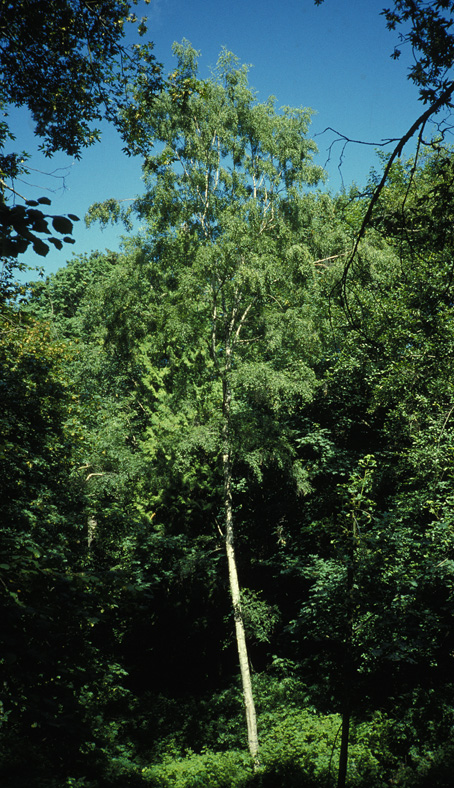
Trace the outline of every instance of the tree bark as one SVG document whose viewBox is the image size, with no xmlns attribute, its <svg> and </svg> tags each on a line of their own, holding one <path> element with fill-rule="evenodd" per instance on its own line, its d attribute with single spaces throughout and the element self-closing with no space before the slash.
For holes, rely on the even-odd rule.
<svg viewBox="0 0 454 788">
<path fill-rule="evenodd" d="M 352 698 L 356 680 L 356 669 L 353 659 L 353 631 L 355 610 L 354 587 L 356 560 L 356 551 L 358 534 L 356 519 L 353 514 L 351 533 L 349 537 L 349 544 L 347 562 L 347 628 L 344 649 L 343 679 L 344 683 L 344 700 L 342 712 L 342 720 L 341 743 L 339 758 L 337 788 L 345 788 L 348 762 L 349 735 L 352 706 Z"/>
<path fill-rule="evenodd" d="M 246 717 L 248 744 L 249 751 L 256 769 L 260 764 L 256 712 L 253 694 L 246 639 L 241 603 L 240 588 L 234 546 L 231 461 L 230 450 L 230 414 L 231 394 L 228 380 L 224 377 L 223 386 L 223 444 L 222 455 L 224 487 L 225 523 L 225 540 L 230 590 L 234 615 L 236 640 L 238 652 Z"/>
<path fill-rule="evenodd" d="M 92 544 L 96 536 L 97 524 L 97 520 L 89 515 L 87 523 L 87 545 L 90 552 Z"/>
</svg>

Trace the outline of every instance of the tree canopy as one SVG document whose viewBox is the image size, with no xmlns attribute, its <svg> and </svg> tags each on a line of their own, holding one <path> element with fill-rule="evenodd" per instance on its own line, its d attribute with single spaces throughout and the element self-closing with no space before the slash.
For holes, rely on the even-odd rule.
<svg viewBox="0 0 454 788">
<path fill-rule="evenodd" d="M 27 108 L 31 111 L 37 136 L 43 140 L 42 147 L 47 155 L 60 151 L 79 157 L 82 149 L 99 138 L 99 132 L 92 124 L 104 117 L 118 122 L 120 110 L 128 101 L 127 88 L 130 78 L 137 79 L 151 95 L 159 85 L 159 68 L 152 54 L 150 44 L 125 46 L 123 42 L 127 25 L 138 21 L 132 12 L 133 3 L 126 0 L 105 1 L 100 0 L 52 0 L 46 3 L 45 14 L 39 2 L 1 0 L 0 9 L 0 72 L 1 86 L 0 99 L 5 110 L 10 105 Z M 1 159 L 1 172 L 9 176 L 14 163 L 10 157 Z M 0 140 L 3 144 L 14 133 L 3 120 Z M 142 20 L 138 30 L 141 35 L 147 30 Z"/>
<path fill-rule="evenodd" d="M 64 243 L 73 243 L 71 236 L 76 216 L 50 216 L 42 212 L 41 206 L 51 204 L 47 196 L 32 201 L 17 192 L 14 183 L 18 176 L 27 172 L 27 153 L 8 150 L 16 136 L 7 119 L 10 106 L 25 107 L 30 110 L 43 151 L 49 156 L 58 151 L 80 158 L 83 149 L 99 140 L 99 131 L 94 124 L 104 118 L 115 124 L 121 131 L 123 110 L 129 105 L 128 87 L 133 80 L 150 98 L 160 85 L 160 68 L 152 55 L 152 43 L 124 45 L 125 28 L 139 21 L 131 11 L 132 4 L 123 0 L 116 2 L 69 0 L 46 3 L 45 14 L 41 2 L 12 2 L 4 0 L 0 3 L 0 107 L 3 111 L 3 119 L 0 124 L 0 253 L 3 263 L 3 290 L 10 288 L 12 269 L 17 265 L 14 261 L 30 247 L 40 256 L 46 256 L 52 243 L 54 248 L 62 249 Z M 139 24 L 138 31 L 141 36 L 146 30 L 143 20 Z"/>
</svg>

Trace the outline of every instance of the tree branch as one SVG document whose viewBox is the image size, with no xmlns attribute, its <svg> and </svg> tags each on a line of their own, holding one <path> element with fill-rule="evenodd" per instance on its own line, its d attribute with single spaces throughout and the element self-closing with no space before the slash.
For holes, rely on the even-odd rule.
<svg viewBox="0 0 454 788">
<path fill-rule="evenodd" d="M 365 233 L 371 219 L 375 206 L 379 199 L 387 180 L 394 161 L 401 156 L 405 146 L 418 130 L 420 139 L 427 122 L 432 115 L 436 114 L 441 107 L 449 104 L 452 95 L 454 91 L 454 81 L 451 81 L 446 89 L 441 93 L 439 97 L 412 125 L 404 135 L 400 138 L 387 163 L 380 181 L 373 193 L 356 239 L 353 250 L 345 265 L 341 281 L 343 293 L 344 305 L 348 309 L 346 295 L 346 283 L 349 270 L 352 265 L 358 251 L 359 245 Z"/>
</svg>

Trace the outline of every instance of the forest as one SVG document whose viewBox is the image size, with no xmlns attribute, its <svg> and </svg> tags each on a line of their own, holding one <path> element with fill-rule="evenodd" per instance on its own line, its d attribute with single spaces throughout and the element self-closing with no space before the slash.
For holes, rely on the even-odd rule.
<svg viewBox="0 0 454 788">
<path fill-rule="evenodd" d="M 126 234 L 121 251 L 73 256 L 51 276 L 20 278 L 22 254 L 30 247 L 39 255 L 70 242 L 77 216 L 51 216 L 48 198 L 18 202 L 13 177 L 27 163 L 4 151 L 11 130 L 0 122 L 0 238 L 3 270 L 0 286 L 0 572 L 1 620 L 0 783 L 12 788 L 451 788 L 454 766 L 454 151 L 446 131 L 427 137 L 427 118 L 450 106 L 454 85 L 446 75 L 454 55 L 454 37 L 446 20 L 454 3 L 396 0 L 386 17 L 390 29 L 411 21 L 408 39 L 419 57 L 412 76 L 426 106 L 407 136 L 417 138 L 413 155 L 403 156 L 403 137 L 365 184 L 330 194 L 310 134 L 311 109 L 279 108 L 274 99 L 260 100 L 249 81 L 249 69 L 224 48 L 209 79 L 199 76 L 198 53 L 188 41 L 174 44 L 174 70 L 165 76 L 149 48 L 137 45 L 125 86 L 114 67 L 122 48 L 119 21 L 130 12 L 130 3 L 52 2 L 47 24 L 65 30 L 64 13 L 86 16 L 71 40 L 42 32 L 66 53 L 41 77 L 50 81 L 42 95 L 19 74 L 15 48 L 24 49 L 22 24 L 34 5 L 0 3 L 16 38 L 0 26 L 0 71 L 9 81 L 2 103 L 29 106 L 48 151 L 79 152 L 97 139 L 89 124 L 101 117 L 100 101 L 108 95 L 106 118 L 119 129 L 128 151 L 143 161 L 143 193 L 127 208 L 112 199 L 91 206 L 86 223 L 123 222 Z M 87 71 L 80 94 L 54 89 L 81 68 L 76 38 L 83 38 L 89 21 L 98 72 Z M 60 113 L 52 126 L 46 102 L 51 95 Z"/>
</svg>

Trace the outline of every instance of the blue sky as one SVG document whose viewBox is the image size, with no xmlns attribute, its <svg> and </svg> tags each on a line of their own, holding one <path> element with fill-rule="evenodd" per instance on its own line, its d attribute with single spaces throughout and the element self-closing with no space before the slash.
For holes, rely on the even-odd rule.
<svg viewBox="0 0 454 788">
<path fill-rule="evenodd" d="M 342 186 L 339 166 L 343 145 L 335 142 L 328 162 L 328 149 L 336 136 L 323 130 L 330 127 L 353 139 L 376 143 L 402 135 L 423 110 L 416 90 L 407 77 L 410 53 L 404 53 L 401 60 L 395 62 L 390 56 L 398 40 L 397 33 L 387 31 L 384 18 L 380 14 L 386 0 L 327 0 L 317 8 L 311 0 L 168 0 L 153 0 L 148 4 L 139 2 L 137 14 L 147 16 L 149 21 L 149 38 L 155 42 L 155 55 L 168 72 L 173 68 L 172 43 L 186 38 L 201 52 L 200 63 L 201 78 L 208 77 L 221 49 L 225 47 L 251 66 L 250 83 L 257 91 L 259 101 L 274 94 L 278 105 L 311 107 L 315 112 L 310 132 L 319 147 L 318 163 L 326 166 L 329 176 L 326 187 L 336 193 Z M 50 160 L 34 154 L 29 163 L 34 169 L 23 183 L 16 182 L 16 189 L 30 198 L 47 194 L 52 200 L 51 213 L 74 213 L 83 217 L 91 203 L 113 197 L 127 201 L 142 191 L 140 160 L 126 157 L 122 152 L 121 140 L 112 128 L 104 127 L 102 141 L 85 152 L 81 161 L 77 162 L 59 154 Z M 75 243 L 59 252 L 51 250 L 47 258 L 38 258 L 32 253 L 27 254 L 26 263 L 43 265 L 47 273 L 54 271 L 75 253 L 119 248 L 122 226 L 100 230 L 96 225 L 86 229 L 82 221 L 75 226 Z M 343 151 L 342 178 L 347 187 L 352 181 L 364 185 L 371 167 L 378 164 L 374 145 L 351 145 Z M 13 110 L 10 117 L 16 136 L 15 150 L 37 151 L 38 142 L 33 138 L 32 124 L 24 111 Z"/>
</svg>

